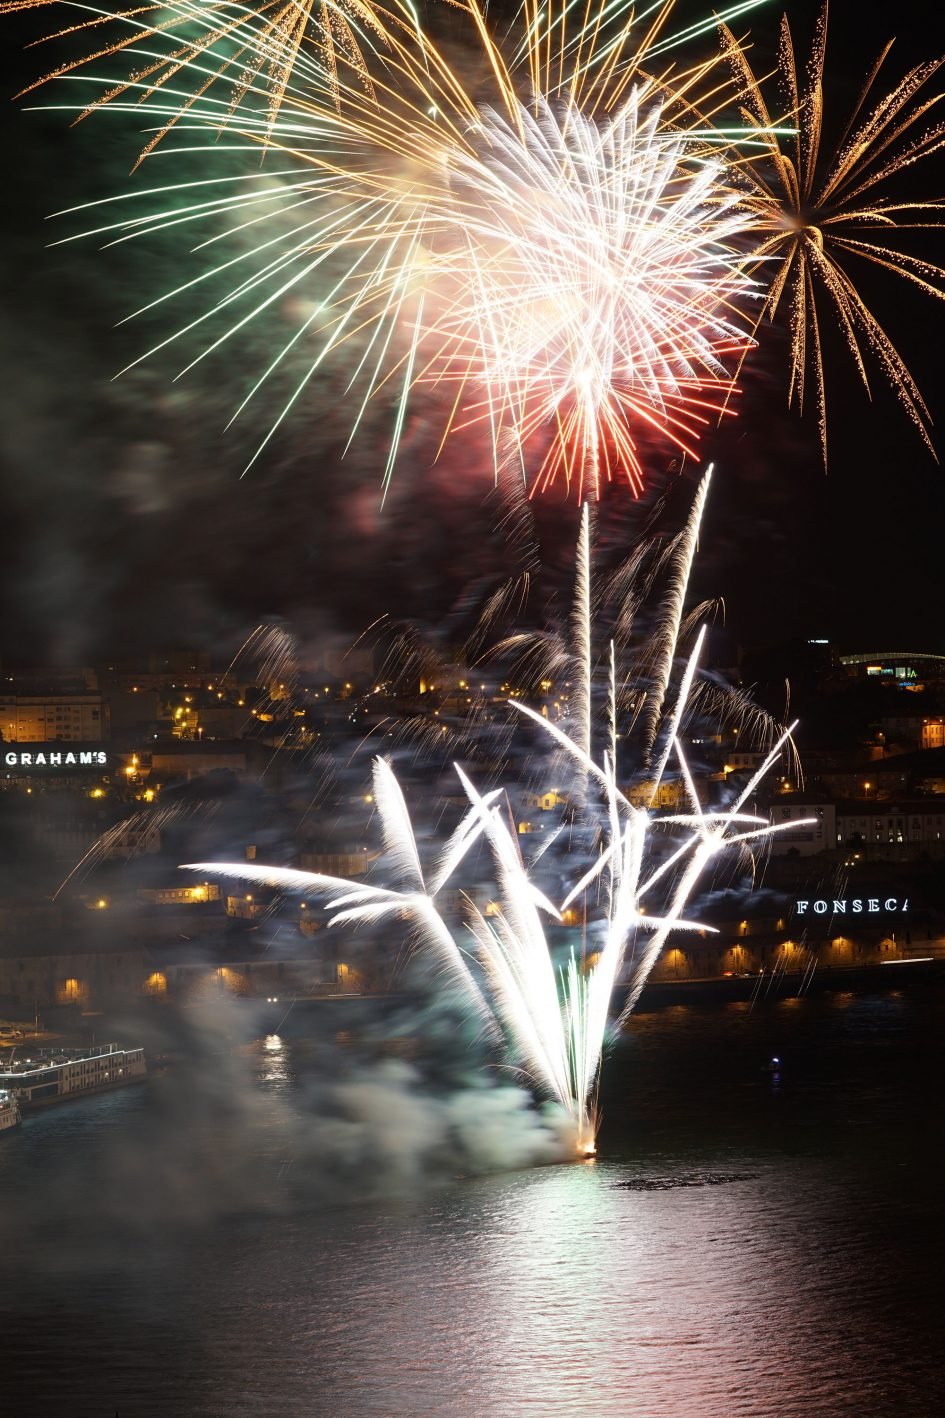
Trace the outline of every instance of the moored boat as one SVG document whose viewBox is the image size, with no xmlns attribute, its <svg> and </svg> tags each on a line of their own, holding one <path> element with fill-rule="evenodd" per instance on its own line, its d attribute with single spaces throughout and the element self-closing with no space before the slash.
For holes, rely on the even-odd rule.
<svg viewBox="0 0 945 1418">
<path fill-rule="evenodd" d="M 21 1115 L 16 1097 L 8 1089 L 0 1088 L 0 1134 L 11 1131 L 21 1123 Z"/>
<path fill-rule="evenodd" d="M 29 1054 L 15 1049 L 0 1059 L 0 1090 L 7 1090 L 20 1107 L 44 1105 L 73 1097 L 123 1086 L 143 1079 L 147 1071 L 143 1047 L 124 1049 L 114 1043 L 82 1049 L 70 1048 L 30 1048 Z"/>
</svg>

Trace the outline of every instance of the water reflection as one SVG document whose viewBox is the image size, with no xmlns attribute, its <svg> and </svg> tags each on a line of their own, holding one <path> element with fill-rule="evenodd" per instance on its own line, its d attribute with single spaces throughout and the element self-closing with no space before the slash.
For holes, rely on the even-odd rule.
<svg viewBox="0 0 945 1418">
<path fill-rule="evenodd" d="M 303 1123 L 292 1102 L 315 1066 L 306 1045 L 270 1035 L 241 1055 L 258 1102 L 252 1128 L 221 1091 L 201 1114 L 172 1077 L 155 1096 L 122 1092 L 38 1116 L 0 1151 L 0 1194 L 5 1258 L 15 1257 L 28 1233 L 29 1253 L 6 1323 L 5 1401 L 11 1412 L 183 1414 L 189 1418 L 443 1415 L 452 1418 L 835 1418 L 889 1418 L 940 1411 L 943 1394 L 938 1368 L 939 1262 L 945 1235 L 938 1181 L 943 1160 L 933 1087 L 945 1061 L 945 997 L 897 991 L 881 996 L 804 996 L 789 1008 L 738 1004 L 640 1014 L 607 1064 L 601 1158 L 595 1165 L 555 1167 L 416 1189 L 401 1199 L 348 1205 L 315 1201 L 320 1152 L 282 1145 Z M 225 1192 L 241 1149 L 266 1163 L 236 1195 L 241 1207 L 199 1209 L 184 1180 L 203 1175 Z M 740 1179 L 668 1190 L 619 1186 L 702 1172 Z M 104 1247 L 119 1197 L 123 1206 L 122 1246 Z M 764 1065 L 776 1055 L 783 1062 L 777 1090 Z M 22 1228 L 27 1196 L 41 1230 Z M 160 1155 L 147 1141 L 160 1124 Z M 211 1148 L 217 1169 L 199 1173 Z M 291 1156 L 292 1188 L 280 1185 Z"/>
</svg>

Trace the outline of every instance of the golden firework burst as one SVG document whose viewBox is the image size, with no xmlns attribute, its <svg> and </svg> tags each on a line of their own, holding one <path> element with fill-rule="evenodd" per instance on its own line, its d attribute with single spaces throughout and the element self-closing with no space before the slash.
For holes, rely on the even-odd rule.
<svg viewBox="0 0 945 1418">
<path fill-rule="evenodd" d="M 766 150 L 762 161 L 745 165 L 756 222 L 756 257 L 767 288 L 757 324 L 786 310 L 790 333 L 789 402 L 802 409 L 812 388 L 825 464 L 828 452 L 822 324 L 830 318 L 842 332 L 862 383 L 870 390 L 869 363 L 876 364 L 932 453 L 928 411 L 920 391 L 901 354 L 858 288 L 859 262 L 880 267 L 939 299 L 945 299 L 945 269 L 902 249 L 903 232 L 939 225 L 943 200 L 914 198 L 897 190 L 896 178 L 945 147 L 945 124 L 935 112 L 944 95 L 928 89 L 945 62 L 943 57 L 918 64 L 886 92 L 877 82 L 893 43 L 887 42 L 869 72 L 837 144 L 827 150 L 824 138 L 824 73 L 829 5 L 823 1 L 806 67 L 799 66 L 788 18 L 782 18 L 777 76 L 796 132 L 787 136 L 765 97 L 766 78 L 755 75 L 742 46 L 723 24 L 723 43 L 742 88 L 740 99 L 744 121 L 755 126 Z"/>
<path fill-rule="evenodd" d="M 316 68 L 338 98 L 341 70 L 351 73 L 373 94 L 363 50 L 366 45 L 386 47 L 389 25 L 405 26 L 405 17 L 395 17 L 369 0 L 252 0 L 248 5 L 229 0 L 163 0 L 154 3 L 97 11 L 48 34 L 38 44 L 75 35 L 94 39 L 92 49 L 55 67 L 25 88 L 24 95 L 52 80 L 66 78 L 94 62 L 122 55 L 134 60 L 134 68 L 87 107 L 87 114 L 115 99 L 135 98 L 140 105 L 183 80 L 190 91 L 179 95 L 178 111 L 153 134 L 138 159 L 145 157 L 196 104 L 211 102 L 208 96 L 219 80 L 225 96 L 218 105 L 221 127 L 250 95 L 265 102 L 270 129 L 275 123 L 297 70 Z M 0 14 L 13 14 L 62 4 L 64 0 L 0 0 Z"/>
</svg>

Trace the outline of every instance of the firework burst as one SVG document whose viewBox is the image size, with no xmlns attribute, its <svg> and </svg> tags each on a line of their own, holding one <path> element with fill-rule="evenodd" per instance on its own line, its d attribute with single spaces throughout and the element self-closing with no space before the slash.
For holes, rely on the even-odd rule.
<svg viewBox="0 0 945 1418">
<path fill-rule="evenodd" d="M 443 341 L 422 377 L 466 380 L 469 368 L 485 392 L 481 404 L 466 405 L 465 418 L 481 413 L 488 419 L 497 464 L 508 458 L 523 464 L 535 439 L 546 444 L 534 486 L 546 489 L 560 474 L 579 496 L 599 496 L 601 482 L 624 477 L 637 492 L 644 482 L 636 431 L 652 429 L 694 457 L 696 438 L 731 390 L 724 360 L 748 345 L 731 311 L 748 286 L 731 242 L 745 229 L 745 216 L 722 182 L 722 164 L 693 155 L 693 138 L 661 127 L 662 104 L 634 88 L 610 119 L 594 122 L 573 109 L 539 100 L 534 113 L 522 105 L 513 125 L 504 114 L 484 112 L 475 139 L 475 154 L 456 154 L 449 183 L 460 209 L 444 229 L 446 251 L 433 262 L 444 273 L 448 304 L 433 330 Z"/>
<path fill-rule="evenodd" d="M 701 804 L 681 739 L 693 710 L 693 688 L 704 643 L 704 627 L 670 685 L 667 671 L 656 737 L 659 747 L 651 803 L 673 755 L 686 793 L 683 811 L 657 812 L 634 801 L 618 784 L 618 723 L 623 758 L 633 746 L 634 725 L 620 715 L 612 644 L 602 752 L 595 742 L 591 668 L 600 655 L 594 648 L 588 519 L 585 507 L 572 627 L 573 655 L 588 664 L 588 680 L 577 688 L 578 707 L 568 727 L 561 727 L 516 699 L 509 702 L 574 767 L 574 787 L 560 824 L 528 863 L 500 788 L 481 794 L 461 767 L 456 768 L 469 808 L 430 865 L 425 867 L 403 792 L 388 762 L 375 759 L 372 798 L 378 814 L 392 886 L 379 886 L 286 868 L 200 862 L 185 869 L 251 880 L 324 897 L 332 926 L 412 922 L 417 947 L 428 954 L 494 1039 L 505 1043 L 508 1062 L 521 1069 L 538 1090 L 557 1101 L 571 1121 L 577 1154 L 592 1155 L 596 1128 L 596 1088 L 613 997 L 621 977 L 628 987 L 620 1018 L 630 1014 L 671 932 L 700 929 L 685 917 L 701 875 L 731 846 L 750 853 L 792 822 L 773 826 L 748 808 L 764 776 L 791 743 L 791 728 L 780 732 L 759 769 L 728 806 L 718 811 Z M 481 841 L 488 846 L 495 889 L 489 906 L 481 909 L 469 898 L 465 933 L 460 933 L 444 914 L 442 894 Z M 681 609 L 707 485 L 702 483 L 678 566 L 679 594 L 662 612 L 675 663 L 684 624 Z M 585 940 L 557 967 L 553 930 L 568 926 L 570 909 L 579 899 L 583 906 Z M 472 970 L 464 940 L 468 933 L 479 970 Z M 557 907 L 554 902 L 563 880 L 565 895 Z"/>
<path fill-rule="evenodd" d="M 763 81 L 756 76 L 739 44 L 724 26 L 725 46 L 740 84 L 744 119 L 757 127 L 759 140 L 768 147 L 767 160 L 746 164 L 755 216 L 755 256 L 768 271 L 768 288 L 758 321 L 787 312 L 791 339 L 789 401 L 802 408 L 812 390 L 825 464 L 828 443 L 822 332 L 824 319 L 839 327 L 863 385 L 870 390 L 868 364 L 872 359 L 930 450 L 929 415 L 918 387 L 897 348 L 857 288 L 858 267 L 877 266 L 939 299 L 945 298 L 945 269 L 902 250 L 903 232 L 939 224 L 942 201 L 897 197 L 894 180 L 945 147 L 945 125 L 936 113 L 944 95 L 928 91 L 945 62 L 941 57 L 918 65 L 886 93 L 879 89 L 879 77 L 892 45 L 887 43 L 870 71 L 837 145 L 827 150 L 824 140 L 824 85 L 828 8 L 824 0 L 806 67 L 799 67 L 788 17 L 782 19 L 778 76 L 796 131 L 786 138 L 773 120 Z"/>
<path fill-rule="evenodd" d="M 737 240 L 749 222 L 729 184 L 724 159 L 734 131 L 713 126 L 723 85 L 711 60 L 679 72 L 664 55 L 712 21 L 675 36 L 665 33 L 673 3 L 655 5 L 638 28 L 626 6 L 607 6 L 570 28 L 567 14 L 525 9 L 500 43 L 474 0 L 455 7 L 465 28 L 472 82 L 418 26 L 412 7 L 392 2 L 390 10 L 372 10 L 380 36 L 354 67 L 314 57 L 279 24 L 308 10 L 208 6 L 200 30 L 162 54 L 162 65 L 119 87 L 82 70 L 80 77 L 103 91 L 76 110 L 144 111 L 155 126 L 145 150 L 152 158 L 178 150 L 159 141 L 173 129 L 180 148 L 205 155 L 243 150 L 253 161 L 249 171 L 125 193 L 112 219 L 94 229 L 107 243 L 193 231 L 198 249 L 228 254 L 143 308 L 177 304 L 187 317 L 147 354 L 186 340 L 199 346 L 181 373 L 218 350 L 238 369 L 249 329 L 266 320 L 278 326 L 272 357 L 246 384 L 234 418 L 254 400 L 268 398 L 269 429 L 256 458 L 328 360 L 346 361 L 356 429 L 370 400 L 380 394 L 396 409 L 384 485 L 392 475 L 411 397 L 428 385 L 443 435 L 478 421 L 489 428 L 496 471 L 516 465 L 525 481 L 543 489 L 560 477 L 581 495 L 597 495 L 608 477 L 642 484 L 641 440 L 655 438 L 694 453 L 697 436 L 733 393 L 727 368 L 750 344 L 739 309 L 751 286 Z M 159 32 L 157 15 L 117 12 L 138 34 Z M 167 25 L 194 17 L 192 0 L 175 0 Z M 725 12 L 730 19 L 758 2 L 747 0 Z M 236 32 L 219 28 L 230 14 L 239 18 Z"/>
</svg>

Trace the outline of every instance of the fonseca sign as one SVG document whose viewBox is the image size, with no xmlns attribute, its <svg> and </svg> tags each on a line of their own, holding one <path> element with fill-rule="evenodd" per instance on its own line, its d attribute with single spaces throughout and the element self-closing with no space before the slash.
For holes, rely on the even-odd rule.
<svg viewBox="0 0 945 1418">
<path fill-rule="evenodd" d="M 886 897 L 868 897 L 864 898 L 822 899 L 795 900 L 795 913 L 800 916 L 810 913 L 821 916 L 829 914 L 836 915 L 849 914 L 903 914 L 907 912 L 909 904 L 908 898 Z"/>
<path fill-rule="evenodd" d="M 54 747 L 48 744 L 35 744 L 28 747 L 0 745 L 3 750 L 3 761 L 6 769 L 16 771 L 33 771 L 37 769 L 102 768 L 107 767 L 107 752 L 100 748 L 92 748 L 76 745 Z"/>
</svg>

